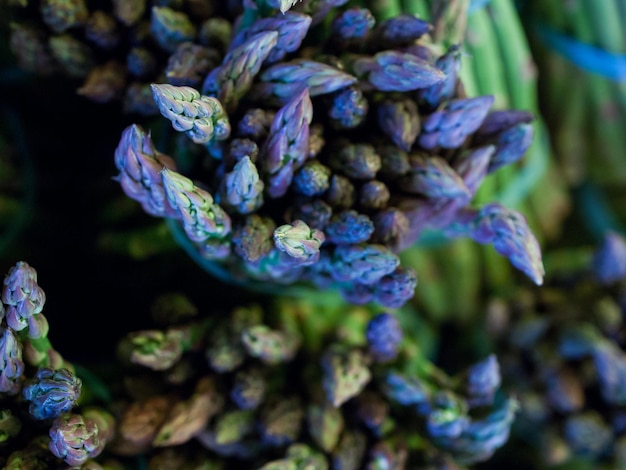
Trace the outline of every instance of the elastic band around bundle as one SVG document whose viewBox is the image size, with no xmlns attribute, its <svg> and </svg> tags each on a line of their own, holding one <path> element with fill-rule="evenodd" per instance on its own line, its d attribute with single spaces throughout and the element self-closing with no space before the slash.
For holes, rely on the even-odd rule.
<svg viewBox="0 0 626 470">
<path fill-rule="evenodd" d="M 278 295 L 295 298 L 308 298 L 312 302 L 319 305 L 325 304 L 328 305 L 335 304 L 337 298 L 341 298 L 338 291 L 330 295 L 320 295 L 319 289 L 314 286 L 310 286 L 301 284 L 276 284 L 269 281 L 260 281 L 249 279 L 243 279 L 233 276 L 226 267 L 222 266 L 218 261 L 214 261 L 204 258 L 194 244 L 189 240 L 179 222 L 169 218 L 165 218 L 166 224 L 173 237 L 178 244 L 195 263 L 215 278 L 226 284 L 239 287 L 262 294 L 269 295 Z"/>
<path fill-rule="evenodd" d="M 576 40 L 569 36 L 563 34 L 544 24 L 536 22 L 533 26 L 535 32 L 543 44 L 561 55 L 583 70 L 600 75 L 612 81 L 622 82 L 626 82 L 626 55 L 613 53 L 607 51 Z"/>
<path fill-rule="evenodd" d="M 471 0 L 468 9 L 468 13 L 470 14 L 485 7 L 491 1 L 489 0 Z"/>
</svg>

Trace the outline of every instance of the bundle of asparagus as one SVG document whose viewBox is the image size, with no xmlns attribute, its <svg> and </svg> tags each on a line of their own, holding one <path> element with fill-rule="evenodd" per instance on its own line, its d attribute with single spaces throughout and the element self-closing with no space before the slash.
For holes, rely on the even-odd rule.
<svg viewBox="0 0 626 470">
<path fill-rule="evenodd" d="M 151 304 L 151 318 L 143 329 L 126 332 L 116 344 L 118 361 L 77 364 L 68 361 L 51 345 L 44 309 L 46 294 L 38 283 L 36 270 L 25 262 L 17 262 L 4 277 L 0 302 L 0 467 L 7 470 L 30 468 L 100 470 L 106 469 L 291 468 L 339 469 L 414 468 L 467 468 L 487 460 L 506 443 L 518 409 L 518 400 L 501 389 L 500 366 L 495 355 L 461 359 L 459 372 L 449 375 L 428 358 L 426 335 L 415 312 L 406 307 L 395 313 L 341 303 L 321 308 L 306 300 L 275 297 L 268 305 L 255 302 L 217 308 L 211 299 L 198 305 L 181 292 L 161 292 Z"/>
<path fill-rule="evenodd" d="M 222 63 L 207 75 L 200 89 L 156 82 L 150 86 L 161 113 L 179 133 L 168 157 L 157 148 L 141 125 L 127 127 L 114 154 L 120 184 L 128 196 L 140 202 L 148 214 L 169 219 L 183 245 L 210 270 L 247 285 L 257 282 L 282 287 L 302 282 L 321 288 L 337 287 L 354 304 L 375 301 L 389 308 L 399 307 L 412 296 L 416 281 L 413 268 L 402 266 L 397 256 L 427 228 L 492 246 L 538 284 L 543 274 L 539 247 L 520 213 L 498 204 L 468 205 L 485 176 L 521 159 L 533 139 L 528 113 L 505 110 L 489 112 L 495 97 L 490 94 L 467 98 L 458 80 L 460 53 L 456 44 L 443 48 L 441 54 L 419 41 L 432 29 L 428 23 L 412 15 L 400 15 L 377 23 L 368 9 L 359 7 L 338 10 L 329 3 L 306 2 L 283 14 L 262 2 L 245 8 L 240 25 L 252 20 L 232 37 Z M 178 155 L 191 147 L 197 161 L 192 171 L 180 171 Z M 328 29 L 319 21 L 326 13 L 331 13 Z"/>
<path fill-rule="evenodd" d="M 519 132 L 534 133 L 534 139 L 528 150 L 526 158 L 486 178 L 477 194 L 477 200 L 485 201 L 494 199 L 523 211 L 542 244 L 556 240 L 559 236 L 563 220 L 570 210 L 569 197 L 566 186 L 554 159 L 546 127 L 540 111 L 537 90 L 537 72 L 520 16 L 512 0 L 495 0 L 488 2 L 461 0 L 449 2 L 405 0 L 399 3 L 403 11 L 431 19 L 435 26 L 432 36 L 435 44 L 447 44 L 462 43 L 462 64 L 460 74 L 467 96 L 479 96 L 487 90 L 495 96 L 494 109 L 516 108 L 536 117 L 529 127 L 519 125 Z M 514 272 L 488 247 L 481 247 L 459 240 L 441 247 L 434 245 L 426 256 L 414 250 L 405 254 L 408 265 L 416 263 L 420 272 L 429 273 L 434 279 L 441 278 L 446 282 L 433 282 L 428 292 L 419 292 L 417 297 L 422 306 L 436 315 L 469 315 L 471 307 L 478 305 L 482 289 L 501 291 L 512 288 Z M 459 296 L 451 296 L 447 294 L 451 282 Z M 428 246 L 428 239 L 423 239 L 421 245 Z"/>
<path fill-rule="evenodd" d="M 46 297 L 45 293 L 38 283 L 37 271 L 26 262 L 20 261 L 10 268 L 3 281 L 0 305 L 0 451 L 0 465 L 5 469 L 42 468 L 61 468 L 62 461 L 73 468 L 93 468 L 81 466 L 100 455 L 112 435 L 114 423 L 112 415 L 98 406 L 78 408 L 78 403 L 82 390 L 82 381 L 76 374 L 74 365 L 66 360 L 50 341 L 48 320 L 43 313 Z"/>
<path fill-rule="evenodd" d="M 240 305 L 226 312 L 205 313 L 183 297 L 168 293 L 157 298 L 152 309 L 156 327 L 128 333 L 117 346 L 122 366 L 117 368 L 110 407 L 115 413 L 117 433 L 102 455 L 121 461 L 135 457 L 146 462 L 149 469 L 170 468 L 177 462 L 210 468 L 250 468 L 266 470 L 288 468 L 342 469 L 411 468 L 466 468 L 489 459 L 507 440 L 518 409 L 518 401 L 501 391 L 498 359 L 492 354 L 464 366 L 456 375 L 447 374 L 427 358 L 416 335 L 404 334 L 413 327 L 415 312 L 405 308 L 395 314 L 366 307 L 338 305 L 320 308 L 307 301 L 279 298 L 264 307 L 257 303 Z"/>
<path fill-rule="evenodd" d="M 223 22 L 205 12 L 200 14 L 195 3 L 170 2 L 169 7 L 152 6 L 141 9 L 141 21 L 131 21 L 121 3 L 115 3 L 114 12 L 86 11 L 81 2 L 61 5 L 55 2 L 44 2 L 38 10 L 32 5 L 18 16 L 33 20 L 33 16 L 39 16 L 34 23 L 38 25 L 37 31 L 46 38 L 40 52 L 55 51 L 56 71 L 59 67 L 67 72 L 80 69 L 82 77 L 94 75 L 92 86 L 86 88 L 99 90 L 95 95 L 89 94 L 84 96 L 103 98 L 102 102 L 123 96 L 127 104 L 130 97 L 137 98 L 133 102 L 141 107 L 126 107 L 126 111 L 155 109 L 155 100 L 143 99 L 147 96 L 128 84 L 122 76 L 141 76 L 142 90 L 151 89 L 147 82 L 158 83 L 168 82 L 171 86 L 187 85 L 201 90 L 202 94 L 219 98 L 231 94 L 230 86 L 243 90 L 246 78 L 243 76 L 236 80 L 226 76 L 228 62 L 232 63 L 234 52 L 243 53 L 245 44 L 251 44 L 252 35 L 268 31 L 266 23 L 275 21 L 278 29 L 276 52 L 283 48 L 282 42 L 288 43 L 282 53 L 268 52 L 273 47 L 270 35 L 265 35 L 266 44 L 257 51 L 262 55 L 266 52 L 266 83 L 257 87 L 254 93 L 247 95 L 239 90 L 233 99 L 229 98 L 225 111 L 230 116 L 234 112 L 243 115 L 239 100 L 245 97 L 244 106 L 254 102 L 261 108 L 269 106 L 274 113 L 280 105 L 284 105 L 284 96 L 269 96 L 274 92 L 270 88 L 291 79 L 289 74 L 326 76 L 322 72 L 305 68 L 299 71 L 294 68 L 290 71 L 280 65 L 284 58 L 297 57 L 303 64 L 322 64 L 325 71 L 346 68 L 347 73 L 342 74 L 344 80 L 341 84 L 337 78 L 320 82 L 311 88 L 313 103 L 319 108 L 328 107 L 329 103 L 337 109 L 329 108 L 331 124 L 321 137 L 319 121 L 311 129 L 310 154 L 330 152 L 345 155 L 340 157 L 347 161 L 337 163 L 332 169 L 327 166 L 331 159 L 313 162 L 302 167 L 295 179 L 290 195 L 296 194 L 302 200 L 323 197 L 324 202 L 300 208 L 303 209 L 285 216 L 289 220 L 294 220 L 294 215 L 305 221 L 312 221 L 312 217 L 328 218 L 328 204 L 348 213 L 343 219 L 337 218 L 325 242 L 325 247 L 331 243 L 340 245 L 348 240 L 332 233 L 332 230 L 363 229 L 369 231 L 372 225 L 362 217 L 351 217 L 350 209 L 359 209 L 367 215 L 384 212 L 374 224 L 377 231 L 374 237 L 358 238 L 349 241 L 353 243 L 356 241 L 380 242 L 397 251 L 398 240 L 415 238 L 415 231 L 426 225 L 433 225 L 433 214 L 426 214 L 430 210 L 427 203 L 421 209 L 400 208 L 396 195 L 401 196 L 399 192 L 391 191 L 392 201 L 383 204 L 389 184 L 404 172 L 404 168 L 383 168 L 379 171 L 375 168 L 382 150 L 377 148 L 375 154 L 359 152 L 366 149 L 369 152 L 369 146 L 346 146 L 337 139 L 327 139 L 328 133 L 340 136 L 340 133 L 350 137 L 351 129 L 358 131 L 360 123 L 368 123 L 360 128 L 376 131 L 376 138 L 369 138 L 373 144 L 381 138 L 388 138 L 384 134 L 397 133 L 392 139 L 392 146 L 401 152 L 395 156 L 403 159 L 402 153 L 412 146 L 412 150 L 425 149 L 434 155 L 442 152 L 442 142 L 437 141 L 437 133 L 425 132 L 426 128 L 440 125 L 434 122 L 449 98 L 465 100 L 466 94 L 458 89 L 445 89 L 438 85 L 427 93 L 416 93 L 415 89 L 428 89 L 427 83 L 408 86 L 399 74 L 397 84 L 382 82 L 387 79 L 370 67 L 382 67 L 383 64 L 357 58 L 364 53 L 366 55 L 387 50 L 392 54 L 379 59 L 398 59 L 397 52 L 409 47 L 406 52 L 418 57 L 421 52 L 433 66 L 431 80 L 436 74 L 441 78 L 446 74 L 450 79 L 440 81 L 447 88 L 457 85 L 456 77 L 459 70 L 450 70 L 447 74 L 437 68 L 447 66 L 443 63 L 456 64 L 460 60 L 459 50 L 432 43 L 433 47 L 425 47 L 421 39 L 427 37 L 430 29 L 425 21 L 407 16 L 400 16 L 401 9 L 394 7 L 393 2 L 381 2 L 370 6 L 375 17 L 367 10 L 360 7 L 350 8 L 350 3 L 345 8 L 337 9 L 348 2 L 297 2 L 292 6 L 289 2 L 231 2 L 228 6 L 216 6 L 213 2 L 198 2 L 203 4 L 213 4 L 213 13 L 221 15 Z M 495 145 L 499 149 L 512 148 L 517 160 L 527 148 L 533 136 L 525 122 L 530 117 L 517 113 L 516 124 L 500 122 L 500 131 L 488 136 L 485 132 L 478 132 L 477 137 L 465 141 L 470 147 Z M 12 48 L 22 67 L 40 70 L 47 62 L 37 51 L 28 46 L 39 42 L 26 40 L 33 35 L 27 22 L 15 23 L 12 37 Z M 299 170 L 302 162 L 300 159 L 278 171 L 283 162 L 268 161 L 263 170 L 266 174 L 261 176 L 269 181 L 258 181 L 266 184 L 266 200 L 278 198 L 277 191 L 281 191 L 287 186 L 287 167 Z M 198 161 L 204 157 L 198 148 L 192 148 L 188 141 L 176 140 L 175 149 L 169 150 L 177 160 L 177 168 L 184 174 L 191 174 L 191 169 L 199 170 Z M 229 190 L 239 183 L 248 184 L 241 178 L 250 176 L 250 163 L 254 163 L 255 149 L 242 147 L 233 149 L 232 155 L 250 153 L 250 161 L 244 160 L 237 167 L 237 172 L 231 170 L 235 162 L 226 158 L 224 167 L 230 174 L 224 181 Z M 229 193 L 227 198 L 220 196 L 230 207 L 225 207 L 227 212 L 257 211 L 260 199 L 238 202 L 235 199 L 248 198 L 251 195 Z M 163 240 L 163 226 L 147 232 L 148 236 L 141 239 L 148 243 L 141 243 L 147 249 L 139 250 L 140 254 L 157 250 L 166 245 L 157 240 Z M 365 259 L 393 259 L 385 265 L 397 263 L 393 256 L 378 256 L 381 253 L 372 251 L 353 253 L 351 250 L 338 250 L 337 255 L 357 257 L 361 263 Z M 426 195 L 433 203 L 462 196 L 460 192 L 455 196 L 443 193 L 443 185 L 426 189 L 429 194 Z M 232 128 L 235 139 L 240 144 L 240 137 L 245 137 L 244 144 L 258 143 L 266 137 L 257 135 L 247 135 L 245 130 Z M 75 48 L 69 47 L 77 41 L 84 43 L 86 38 L 89 44 L 103 50 L 101 54 L 80 54 L 86 48 L 77 46 Z M 470 97 L 468 102 L 488 104 L 495 96 L 488 90 L 483 95 Z M 262 116 L 251 109 L 250 115 L 241 116 L 261 126 L 259 119 L 270 122 L 272 115 Z M 284 248 L 292 242 L 291 238 L 298 231 L 290 230 L 289 234 L 278 234 L 279 243 Z M 259 235 L 259 223 L 241 226 L 239 231 L 244 238 L 253 230 Z M 396 291 L 402 286 L 408 286 L 402 295 L 406 299 L 411 293 L 414 282 L 394 282 Z M 409 238 L 401 232 L 406 232 L 407 220 L 399 212 L 387 210 L 398 208 L 415 215 L 409 218 Z M 122 54 L 124 62 L 116 62 L 116 66 L 104 66 L 110 62 L 102 62 L 111 55 Z M 352 196 L 343 197 L 345 192 L 356 184 L 359 200 L 348 203 Z M 209 151 L 215 156 L 219 153 L 219 147 L 224 147 L 224 141 L 216 138 Z M 351 300 L 371 298 L 362 288 L 358 292 L 350 292 Z M 407 187 L 417 183 L 416 177 L 405 178 L 404 188 L 399 188 L 401 193 L 407 193 Z M 271 14 L 279 9 L 289 13 L 283 17 L 285 27 Z M 211 53 L 217 64 L 199 60 L 199 53 Z M 295 93 L 296 82 L 282 86 L 284 89 L 281 93 Z M 282 137 L 272 143 L 269 141 L 265 148 L 281 149 Z M 216 181 L 203 181 L 223 193 L 222 188 L 217 188 L 216 184 L 223 175 L 215 174 Z M 259 71 L 256 68 L 260 64 L 246 63 L 245 66 L 251 66 L 250 75 L 255 76 Z M 355 168 L 356 173 L 348 168 L 350 165 L 364 165 L 369 174 Z M 426 79 L 422 71 L 407 69 L 405 72 Z M 108 75 L 102 72 L 107 69 L 119 80 L 108 81 Z M 329 145 L 321 149 L 324 138 L 338 148 L 332 150 Z M 487 173 L 504 170 L 490 164 Z M 417 177 L 424 180 L 420 184 L 433 183 L 432 177 Z M 463 182 L 472 186 L 471 193 L 479 186 L 478 178 L 474 183 Z M 476 202 L 486 202 L 492 198 L 487 193 Z M 209 74 L 202 84 L 202 78 L 210 68 L 219 72 Z M 499 259 L 493 252 L 491 255 L 496 259 L 486 264 L 496 266 Z M 133 140 L 129 129 L 125 141 L 129 145 Z M 307 249 L 316 251 L 311 244 L 316 237 L 313 234 Z M 441 170 L 434 168 L 424 169 L 424 173 L 434 170 L 434 176 Z M 342 274 L 332 270 L 329 273 L 334 279 Z M 503 130 L 509 126 L 517 128 L 506 134 Z M 411 173 L 422 174 L 422 169 L 416 167 Z M 392 165 L 393 156 L 382 159 Z M 333 182 L 330 189 L 318 185 Z M 307 38 L 302 47 L 300 43 L 303 38 L 297 35 L 302 34 Z M 324 223 L 315 221 L 316 228 L 321 229 Z M 398 128 L 397 123 L 401 122 L 402 132 L 392 131 Z M 508 272 L 506 265 L 501 265 L 501 273 Z M 302 123 L 308 120 L 307 113 L 302 114 Z M 143 129 L 135 128 L 135 136 L 141 134 Z M 249 187 L 258 192 L 258 182 Z M 512 137 L 512 142 L 505 142 L 505 135 Z M 237 248 L 240 252 L 251 248 L 242 246 Z M 327 171 L 340 173 L 338 179 Z M 444 11 L 454 11 L 455 3 Z M 278 119 L 273 133 L 278 135 Z M 171 118 L 175 115 L 166 110 L 165 114 Z M 385 24 L 383 18 L 396 20 Z M 494 275 L 491 277 L 505 279 L 505 276 Z M 395 63 L 384 63 L 393 69 Z M 187 133 L 193 139 L 201 136 Z M 452 162 L 452 154 L 444 157 Z M 303 211 L 316 211 L 317 213 L 305 214 Z M 323 99 L 312 95 L 327 95 Z M 411 198 L 423 202 L 423 197 Z M 394 99 L 378 102 L 386 97 Z M 443 225 L 438 221 L 434 225 L 441 227 Z M 107 41 L 116 39 L 115 45 Z M 261 243 L 256 248 L 265 249 Z M 69 17 L 77 19 L 73 22 L 68 20 Z M 419 166 L 419 158 L 413 162 Z M 514 135 L 518 128 L 523 131 Z M 82 95 L 87 85 L 81 88 Z M 463 139 L 473 132 L 468 131 Z M 488 239 L 480 242 L 492 243 Z M 108 94 L 115 87 L 115 93 Z M 290 280 L 283 276 L 283 282 Z M 397 299 L 399 292 L 393 292 Z M 105 17 L 114 21 L 104 21 Z M 220 26 L 230 26 L 224 30 Z M 291 32 L 287 35 L 287 25 Z M 426 224 L 423 217 L 429 218 Z M 286 116 L 280 116 L 285 122 Z M 346 176 L 350 185 L 346 185 Z M 228 227 L 222 227 L 228 233 Z M 118 243 L 109 239 L 109 243 Z M 204 174 L 197 179 L 204 179 Z M 163 148 L 158 141 L 156 145 Z M 155 62 L 151 58 L 160 59 Z M 319 239 L 315 243 L 322 244 Z"/>
</svg>

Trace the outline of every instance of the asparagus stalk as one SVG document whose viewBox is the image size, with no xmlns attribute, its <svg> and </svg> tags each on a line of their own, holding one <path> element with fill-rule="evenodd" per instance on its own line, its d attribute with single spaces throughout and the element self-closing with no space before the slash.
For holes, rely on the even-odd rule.
<svg viewBox="0 0 626 470">
<path fill-rule="evenodd" d="M 430 15 L 434 28 L 432 32 L 433 39 L 438 45 L 442 45 L 446 49 L 453 45 L 458 44 L 463 41 L 467 27 L 469 3 L 469 0 L 430 0 Z"/>
<path fill-rule="evenodd" d="M 547 166 L 543 177 L 535 186 L 534 190 L 529 191 L 528 198 L 529 206 L 535 216 L 535 222 L 530 224 L 534 228 L 540 228 L 535 232 L 541 244 L 548 240 L 553 240 L 559 236 L 563 220 L 570 211 L 571 205 L 564 177 L 557 167 L 554 160 L 554 153 L 549 141 L 548 130 L 541 118 L 536 126 L 535 139 L 540 141 L 536 148 L 530 147 L 531 158 L 543 161 Z"/>
<path fill-rule="evenodd" d="M 447 291 L 456 293 L 448 298 L 449 313 L 455 321 L 466 321 L 475 314 L 478 314 L 482 284 L 480 277 L 471 274 L 479 263 L 482 249 L 470 240 L 466 239 L 453 240 L 443 256 L 445 261 L 444 266 L 447 282 Z"/>
<path fill-rule="evenodd" d="M 618 118 L 615 122 L 603 119 L 596 115 L 590 122 L 593 135 L 594 158 L 601 158 L 605 160 L 604 164 L 595 165 L 589 168 L 594 172 L 589 176 L 602 183 L 613 181 L 624 181 L 626 177 L 626 166 L 623 165 L 622 154 L 613 150 L 617 148 L 623 148 L 623 123 Z M 596 38 L 596 34 L 591 21 L 591 12 L 586 8 L 594 5 L 587 5 L 581 0 L 577 0 L 572 6 L 572 26 L 577 39 L 584 43 L 593 44 Z M 605 78 L 592 74 L 587 74 L 589 90 L 595 110 L 611 110 L 615 105 L 614 101 L 615 97 L 610 84 Z"/>
<path fill-rule="evenodd" d="M 562 58 L 554 54 L 549 54 L 546 61 L 555 63 L 553 75 L 549 78 L 550 88 L 556 95 L 561 93 L 568 98 L 568 101 L 555 102 L 550 106 L 554 113 L 559 115 L 552 119 L 548 117 L 551 124 L 552 141 L 558 156 L 563 173 L 570 184 L 577 184 L 583 179 L 586 172 L 588 149 L 590 145 L 583 130 L 587 128 L 588 110 L 590 106 L 589 90 L 585 83 L 583 74 L 568 63 Z M 563 103 L 567 103 L 567 107 L 564 111 Z M 557 90 L 560 84 L 562 90 Z"/>
<path fill-rule="evenodd" d="M 492 23 L 489 18 L 488 13 L 484 10 L 478 10 L 469 17 L 465 46 L 471 58 L 471 68 L 461 68 L 461 78 L 465 81 L 466 74 L 473 73 L 478 87 L 477 92 L 481 95 L 490 94 L 496 98 L 493 106 L 496 109 L 507 109 L 509 104 L 508 94 L 504 80 L 504 72 L 501 59 L 497 50 L 494 46 L 497 42 Z"/>
<path fill-rule="evenodd" d="M 525 207 L 523 211 L 528 216 L 531 227 L 537 225 L 541 227 L 539 234 L 555 236 L 560 226 L 560 222 L 567 210 L 566 189 L 560 175 L 556 170 L 552 158 L 552 150 L 546 125 L 542 118 L 538 98 L 538 81 L 535 76 L 530 80 L 520 80 L 520 74 L 514 70 L 527 70 L 534 60 L 528 41 L 522 30 L 522 25 L 518 17 L 509 16 L 510 20 L 517 24 L 517 28 L 512 28 L 521 33 L 517 40 L 511 40 L 506 34 L 508 28 L 503 29 L 501 21 L 494 21 L 499 32 L 500 41 L 505 60 L 516 62 L 516 67 L 511 67 L 508 79 L 513 107 L 530 110 L 536 113 L 537 119 L 534 124 L 535 138 L 522 165 L 518 165 L 518 174 L 516 179 L 509 187 L 501 199 L 503 203 L 513 205 L 516 192 L 527 194 Z M 491 6 L 493 15 L 500 15 L 500 20 L 509 15 L 515 15 L 511 5 L 502 0 L 497 0 Z M 539 182 L 532 172 L 545 173 Z M 534 180 L 534 187 L 541 185 L 542 192 L 530 190 Z M 557 94 L 560 90 L 555 87 L 549 94 Z"/>
<path fill-rule="evenodd" d="M 505 11 L 495 10 L 491 8 L 473 14 L 470 21 L 475 21 L 473 17 L 478 17 L 481 32 L 491 38 L 487 46 L 496 57 L 490 60 L 496 61 L 501 65 L 500 69 L 493 73 L 502 76 L 501 82 L 502 92 L 506 100 L 504 105 L 498 105 L 497 100 L 495 107 L 514 107 L 520 109 L 529 109 L 529 98 L 533 90 L 533 75 L 532 70 L 527 74 L 529 66 L 533 64 L 525 48 L 526 42 L 514 11 L 508 0 L 498 0 L 497 2 Z M 500 193 L 505 190 L 510 182 L 515 178 L 517 171 L 515 166 L 509 165 L 498 170 L 494 177 L 498 184 Z M 527 75 L 526 80 L 520 81 L 520 75 Z M 483 29 L 488 22 L 490 30 Z M 519 196 L 514 202 L 519 205 Z M 483 94 L 487 90 L 480 90 Z"/>
<path fill-rule="evenodd" d="M 448 313 L 447 301 L 449 297 L 449 291 L 442 267 L 436 257 L 436 252 L 441 247 L 433 246 L 420 246 L 419 249 L 410 249 L 400 253 L 401 264 L 414 268 L 420 275 L 423 279 L 427 279 L 428 289 L 417 289 L 412 302 L 419 310 L 423 310 L 426 314 L 432 317 L 437 323 L 444 322 Z"/>
<path fill-rule="evenodd" d="M 595 136 L 594 144 L 604 150 L 609 171 L 602 170 L 596 177 L 601 181 L 606 179 L 609 184 L 613 181 L 623 182 L 626 177 L 626 169 L 623 164 L 623 152 L 618 149 L 625 150 L 623 132 L 626 115 L 626 83 L 622 82 L 613 83 L 606 79 L 590 74 L 591 86 L 600 88 L 595 94 L 598 117 L 593 121 Z M 582 14 L 578 24 L 579 28 L 583 23 L 589 23 L 588 28 L 594 36 L 587 38 L 579 38 L 585 42 L 596 45 L 609 52 L 620 53 L 626 52 L 626 44 L 623 40 L 622 35 L 626 21 L 621 15 L 616 1 L 595 2 L 591 0 L 580 0 L 580 9 Z"/>
<path fill-rule="evenodd" d="M 511 107 L 518 109 L 530 110 L 539 115 L 537 96 L 537 77 L 534 60 L 518 14 L 510 0 L 495 0 L 489 3 L 488 10 L 499 45 L 504 66 Z M 541 174 L 545 172 L 550 157 L 548 143 L 545 137 L 543 124 L 539 118 L 534 124 L 535 138 L 522 164 L 505 168 L 505 173 L 501 173 L 506 184 L 499 200 L 507 205 L 519 207 L 527 217 L 531 226 L 541 225 L 537 219 L 541 218 L 545 221 L 554 224 L 553 220 L 559 221 L 559 217 L 553 218 L 552 206 L 542 193 L 541 202 L 530 196 L 537 191 L 532 191 L 532 186 L 536 185 Z M 548 217 L 541 217 L 545 213 Z"/>
<path fill-rule="evenodd" d="M 428 2 L 425 0 L 401 0 L 401 8 L 403 13 L 416 15 L 420 18 L 427 20 L 430 18 L 430 12 Z"/>
<path fill-rule="evenodd" d="M 497 43 L 491 22 L 486 11 L 482 9 L 473 13 L 468 20 L 467 38 L 465 44 L 470 57 L 471 68 L 466 67 L 461 69 L 461 78 L 465 84 L 468 75 L 473 75 L 478 95 L 491 94 L 495 96 L 494 108 L 504 109 L 508 107 L 508 93 L 503 79 L 504 74 L 499 53 L 494 47 Z M 499 290 L 511 282 L 511 270 L 507 260 L 497 254 L 492 248 L 487 246 L 481 248 L 483 255 L 483 267 L 487 285 Z M 479 204 L 491 201 L 496 197 L 498 186 L 499 171 L 488 176 L 483 182 L 475 197 L 475 201 Z"/>
<path fill-rule="evenodd" d="M 511 0 L 492 0 L 487 7 L 487 11 L 502 58 L 501 62 L 503 66 L 510 106 L 516 109 L 535 109 L 537 100 L 536 91 L 537 75 L 533 60 L 520 19 Z"/>
<path fill-rule="evenodd" d="M 378 22 L 397 16 L 401 13 L 401 8 L 399 0 L 369 0 L 365 2 L 367 7 L 372 13 Z"/>
<path fill-rule="evenodd" d="M 625 17 L 620 13 L 619 0 L 599 2 L 592 0 L 581 0 L 583 8 L 587 13 L 595 36 L 595 43 L 599 46 L 608 51 L 618 53 L 626 53 L 626 44 L 622 38 Z"/>
<path fill-rule="evenodd" d="M 620 17 L 623 24 L 626 23 L 626 0 L 616 0 L 617 2 L 618 11 L 619 17 Z M 626 28 L 622 27 L 622 44 L 626 44 Z"/>
</svg>

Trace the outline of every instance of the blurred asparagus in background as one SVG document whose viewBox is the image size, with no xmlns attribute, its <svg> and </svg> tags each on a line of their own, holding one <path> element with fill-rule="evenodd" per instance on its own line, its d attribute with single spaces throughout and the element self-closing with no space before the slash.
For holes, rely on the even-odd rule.
<svg viewBox="0 0 626 470">
<path fill-rule="evenodd" d="M 578 247 L 582 251 L 576 265 L 561 266 L 552 263 L 548 254 L 545 262 L 549 268 L 545 286 L 540 289 L 519 288 L 516 294 L 508 298 L 496 297 L 490 300 L 485 321 L 474 326 L 486 332 L 485 338 L 499 354 L 504 389 L 515 390 L 521 404 L 520 415 L 513 428 L 507 459 L 514 459 L 536 468 L 588 468 L 611 469 L 624 467 L 624 416 L 626 368 L 624 315 L 626 311 L 626 238 L 621 234 L 607 232 L 602 242 L 594 246 Z"/>
<path fill-rule="evenodd" d="M 622 1 L 616 0 L 597 2 L 590 0 L 575 0 L 565 3 L 528 0 L 523 2 L 525 21 L 535 58 L 541 71 L 539 84 L 542 107 L 546 117 L 561 167 L 570 185 L 576 186 L 586 181 L 599 185 L 609 191 L 615 191 L 626 182 L 626 170 L 624 155 L 626 148 L 624 133 L 626 126 L 626 74 L 624 70 L 626 43 L 624 33 L 626 26 L 626 10 Z"/>
<path fill-rule="evenodd" d="M 430 19 L 435 24 L 431 39 L 435 45 L 461 44 L 459 75 L 467 96 L 478 96 L 488 91 L 496 97 L 492 117 L 497 116 L 498 112 L 511 108 L 525 112 L 534 119 L 526 121 L 521 114 L 515 117 L 520 121 L 509 133 L 511 141 L 526 139 L 524 132 L 534 136 L 524 159 L 508 165 L 506 169 L 488 175 L 477 192 L 477 201 L 495 200 L 520 210 L 528 220 L 529 226 L 536 231 L 539 242 L 547 245 L 559 239 L 563 222 L 571 210 L 570 195 L 553 152 L 545 121 L 539 106 L 537 66 L 531 53 L 521 17 L 513 0 L 496 0 L 485 2 L 464 0 L 446 1 L 418 1 L 405 0 L 400 2 L 404 11 Z M 403 254 L 408 263 L 425 272 L 424 277 L 434 278 L 427 292 L 416 292 L 416 301 L 435 316 L 443 319 L 453 317 L 467 320 L 480 309 L 479 304 L 485 292 L 503 292 L 513 288 L 518 279 L 513 271 L 490 247 L 479 247 L 461 240 L 439 246 L 435 237 L 429 249 L 429 239 L 424 237 L 422 247 Z M 450 285 L 463 295 L 451 296 L 447 293 Z M 515 158 L 514 154 L 502 157 Z"/>
<path fill-rule="evenodd" d="M 532 50 L 541 71 L 539 86 L 542 109 L 547 119 L 561 173 L 564 175 L 575 199 L 576 220 L 583 226 L 590 237 L 599 242 L 608 229 L 624 234 L 626 224 L 626 202 L 623 189 L 626 182 L 626 139 L 624 134 L 626 126 L 626 7 L 623 1 L 611 0 L 600 2 L 577 0 L 563 3 L 532 1 L 523 2 L 524 23 L 531 39 Z"/>
<path fill-rule="evenodd" d="M 164 4 L 142 0 L 116 1 L 94 5 L 84 1 L 71 1 L 46 0 L 41 2 L 9 3 L 3 16 L 10 22 L 10 48 L 20 69 L 42 76 L 60 76 L 67 77 L 79 96 L 97 103 L 116 103 L 123 112 L 145 117 L 157 115 L 158 111 L 152 99 L 149 84 L 159 77 L 181 85 L 198 85 L 208 71 L 218 65 L 224 53 L 224 38 L 230 37 L 232 24 L 223 18 L 229 11 L 228 6 L 220 7 L 210 1 L 174 2 Z"/>
<path fill-rule="evenodd" d="M 118 345 L 118 363 L 103 378 L 110 385 L 110 408 L 116 419 L 116 434 L 101 456 L 126 461 L 136 458 L 148 463 L 149 468 L 158 468 L 159 462 L 175 460 L 185 464 L 199 460 L 219 468 L 290 468 L 304 459 L 316 468 L 419 468 L 441 468 L 442 462 L 461 468 L 489 460 L 506 442 L 518 411 L 518 401 L 502 392 L 498 359 L 493 355 L 467 361 L 455 375 L 439 369 L 431 359 L 433 348 L 428 345 L 434 338 L 412 309 L 406 307 L 393 313 L 370 307 L 350 306 L 341 301 L 325 305 L 314 305 L 307 299 L 276 298 L 263 305 L 256 303 L 237 306 L 228 311 L 204 311 L 195 308 L 183 295 L 161 295 L 152 308 L 154 324 L 143 330 L 128 333 Z M 178 335 L 183 342 L 167 340 Z"/>
</svg>

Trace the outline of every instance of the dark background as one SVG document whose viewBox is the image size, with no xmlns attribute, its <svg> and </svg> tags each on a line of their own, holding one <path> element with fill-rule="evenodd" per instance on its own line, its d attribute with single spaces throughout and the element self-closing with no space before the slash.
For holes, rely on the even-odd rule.
<svg viewBox="0 0 626 470">
<path fill-rule="evenodd" d="M 77 83 L 63 78 L 36 78 L 16 71 L 5 54 L 0 67 L 0 132 L 9 145 L 19 178 L 14 187 L 23 203 L 22 217 L 25 223 L 16 228 L 17 220 L 1 221 L 3 249 L 0 253 L 0 270 L 3 276 L 19 260 L 25 261 L 37 270 L 39 284 L 46 293 L 47 301 L 43 312 L 49 320 L 51 343 L 67 358 L 78 362 L 111 358 L 117 338 L 130 331 L 147 327 L 150 305 L 158 294 L 170 291 L 184 292 L 199 308 L 213 310 L 229 306 L 234 298 L 242 299 L 242 292 L 211 278 L 176 246 L 165 253 L 136 260 L 122 252 L 104 248 L 99 244 L 104 233 L 118 234 L 155 225 L 158 221 L 142 211 L 138 203 L 128 200 L 113 177 L 118 173 L 114 165 L 113 155 L 123 129 L 137 119 L 123 114 L 119 102 L 107 105 L 93 103 L 75 93 Z M 28 198 L 33 198 L 29 208 Z"/>
</svg>

